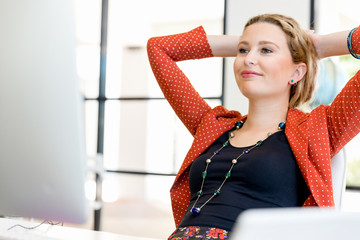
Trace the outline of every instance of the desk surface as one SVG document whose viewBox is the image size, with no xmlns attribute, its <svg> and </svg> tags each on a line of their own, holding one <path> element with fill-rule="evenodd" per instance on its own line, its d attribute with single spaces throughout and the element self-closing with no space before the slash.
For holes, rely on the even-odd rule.
<svg viewBox="0 0 360 240">
<path fill-rule="evenodd" d="M 32 228 L 40 224 L 39 223 L 13 219 L 5 218 L 0 218 L 0 240 L 11 239 L 22 239 L 21 235 L 27 238 L 31 236 L 31 239 L 36 239 L 37 236 L 39 240 L 48 239 L 71 240 L 87 239 L 85 240 L 155 240 L 155 239 L 130 236 L 110 233 L 106 232 L 94 231 L 69 227 L 60 226 L 56 225 L 43 224 L 33 229 L 26 229 L 28 228 Z"/>
</svg>

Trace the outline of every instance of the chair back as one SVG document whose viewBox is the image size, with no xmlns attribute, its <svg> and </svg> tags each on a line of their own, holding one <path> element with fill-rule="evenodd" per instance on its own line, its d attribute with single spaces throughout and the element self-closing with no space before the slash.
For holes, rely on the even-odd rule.
<svg viewBox="0 0 360 240">
<path fill-rule="evenodd" d="M 342 201 L 343 196 L 344 196 L 346 185 L 347 160 L 346 155 L 346 151 L 344 147 L 342 150 L 332 157 L 331 162 L 331 167 L 332 175 L 333 189 L 335 208 L 337 209 L 341 209 Z"/>
</svg>

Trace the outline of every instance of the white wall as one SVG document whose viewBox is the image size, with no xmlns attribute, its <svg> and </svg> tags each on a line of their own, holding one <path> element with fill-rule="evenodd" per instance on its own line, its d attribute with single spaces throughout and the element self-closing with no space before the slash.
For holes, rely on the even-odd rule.
<svg viewBox="0 0 360 240">
<path fill-rule="evenodd" d="M 233 35 L 241 35 L 244 26 L 248 19 L 259 14 L 266 13 L 278 13 L 293 17 L 295 19 L 305 28 L 309 28 L 310 22 L 310 0 L 297 1 L 281 0 L 253 0 L 249 2 L 241 0 L 227 0 L 226 13 L 226 23 L 225 28 L 226 34 Z M 224 104 L 228 109 L 240 111 L 242 114 L 246 114 L 248 110 L 248 104 L 247 100 L 239 91 L 234 78 L 233 69 L 233 58 L 227 58 L 225 61 L 225 69 Z"/>
</svg>

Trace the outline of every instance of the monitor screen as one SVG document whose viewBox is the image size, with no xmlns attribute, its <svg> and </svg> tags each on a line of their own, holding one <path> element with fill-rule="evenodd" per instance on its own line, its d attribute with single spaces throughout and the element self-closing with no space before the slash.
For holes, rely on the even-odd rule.
<svg viewBox="0 0 360 240">
<path fill-rule="evenodd" d="M 75 33 L 73 6 L 72 0 L 1 0 L 0 8 L 0 130 L 0 216 L 17 216 L 76 223 L 83 223 L 87 218 L 88 209 L 85 194 L 86 160 L 85 155 L 83 109 L 83 104 L 76 72 L 75 47 Z"/>
</svg>

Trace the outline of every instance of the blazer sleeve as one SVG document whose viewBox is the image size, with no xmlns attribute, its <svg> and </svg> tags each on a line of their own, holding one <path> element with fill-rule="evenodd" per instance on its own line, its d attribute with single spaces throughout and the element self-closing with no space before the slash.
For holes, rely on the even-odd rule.
<svg viewBox="0 0 360 240">
<path fill-rule="evenodd" d="M 358 71 L 347 83 L 340 93 L 339 93 L 330 106 L 327 110 L 327 122 L 328 122 L 332 156 L 335 154 L 360 132 L 360 71 Z M 355 53 L 360 54 L 360 28 L 358 27 L 352 35 L 351 42 L 352 48 Z"/>
<path fill-rule="evenodd" d="M 148 58 L 155 77 L 165 97 L 177 115 L 192 135 L 195 135 L 197 129 L 204 115 L 212 109 L 194 88 L 189 80 L 179 67 L 176 62 L 185 60 L 206 58 L 213 56 L 204 30 L 202 26 L 185 33 L 159 37 L 154 37 L 149 39 L 147 45 Z"/>
</svg>

